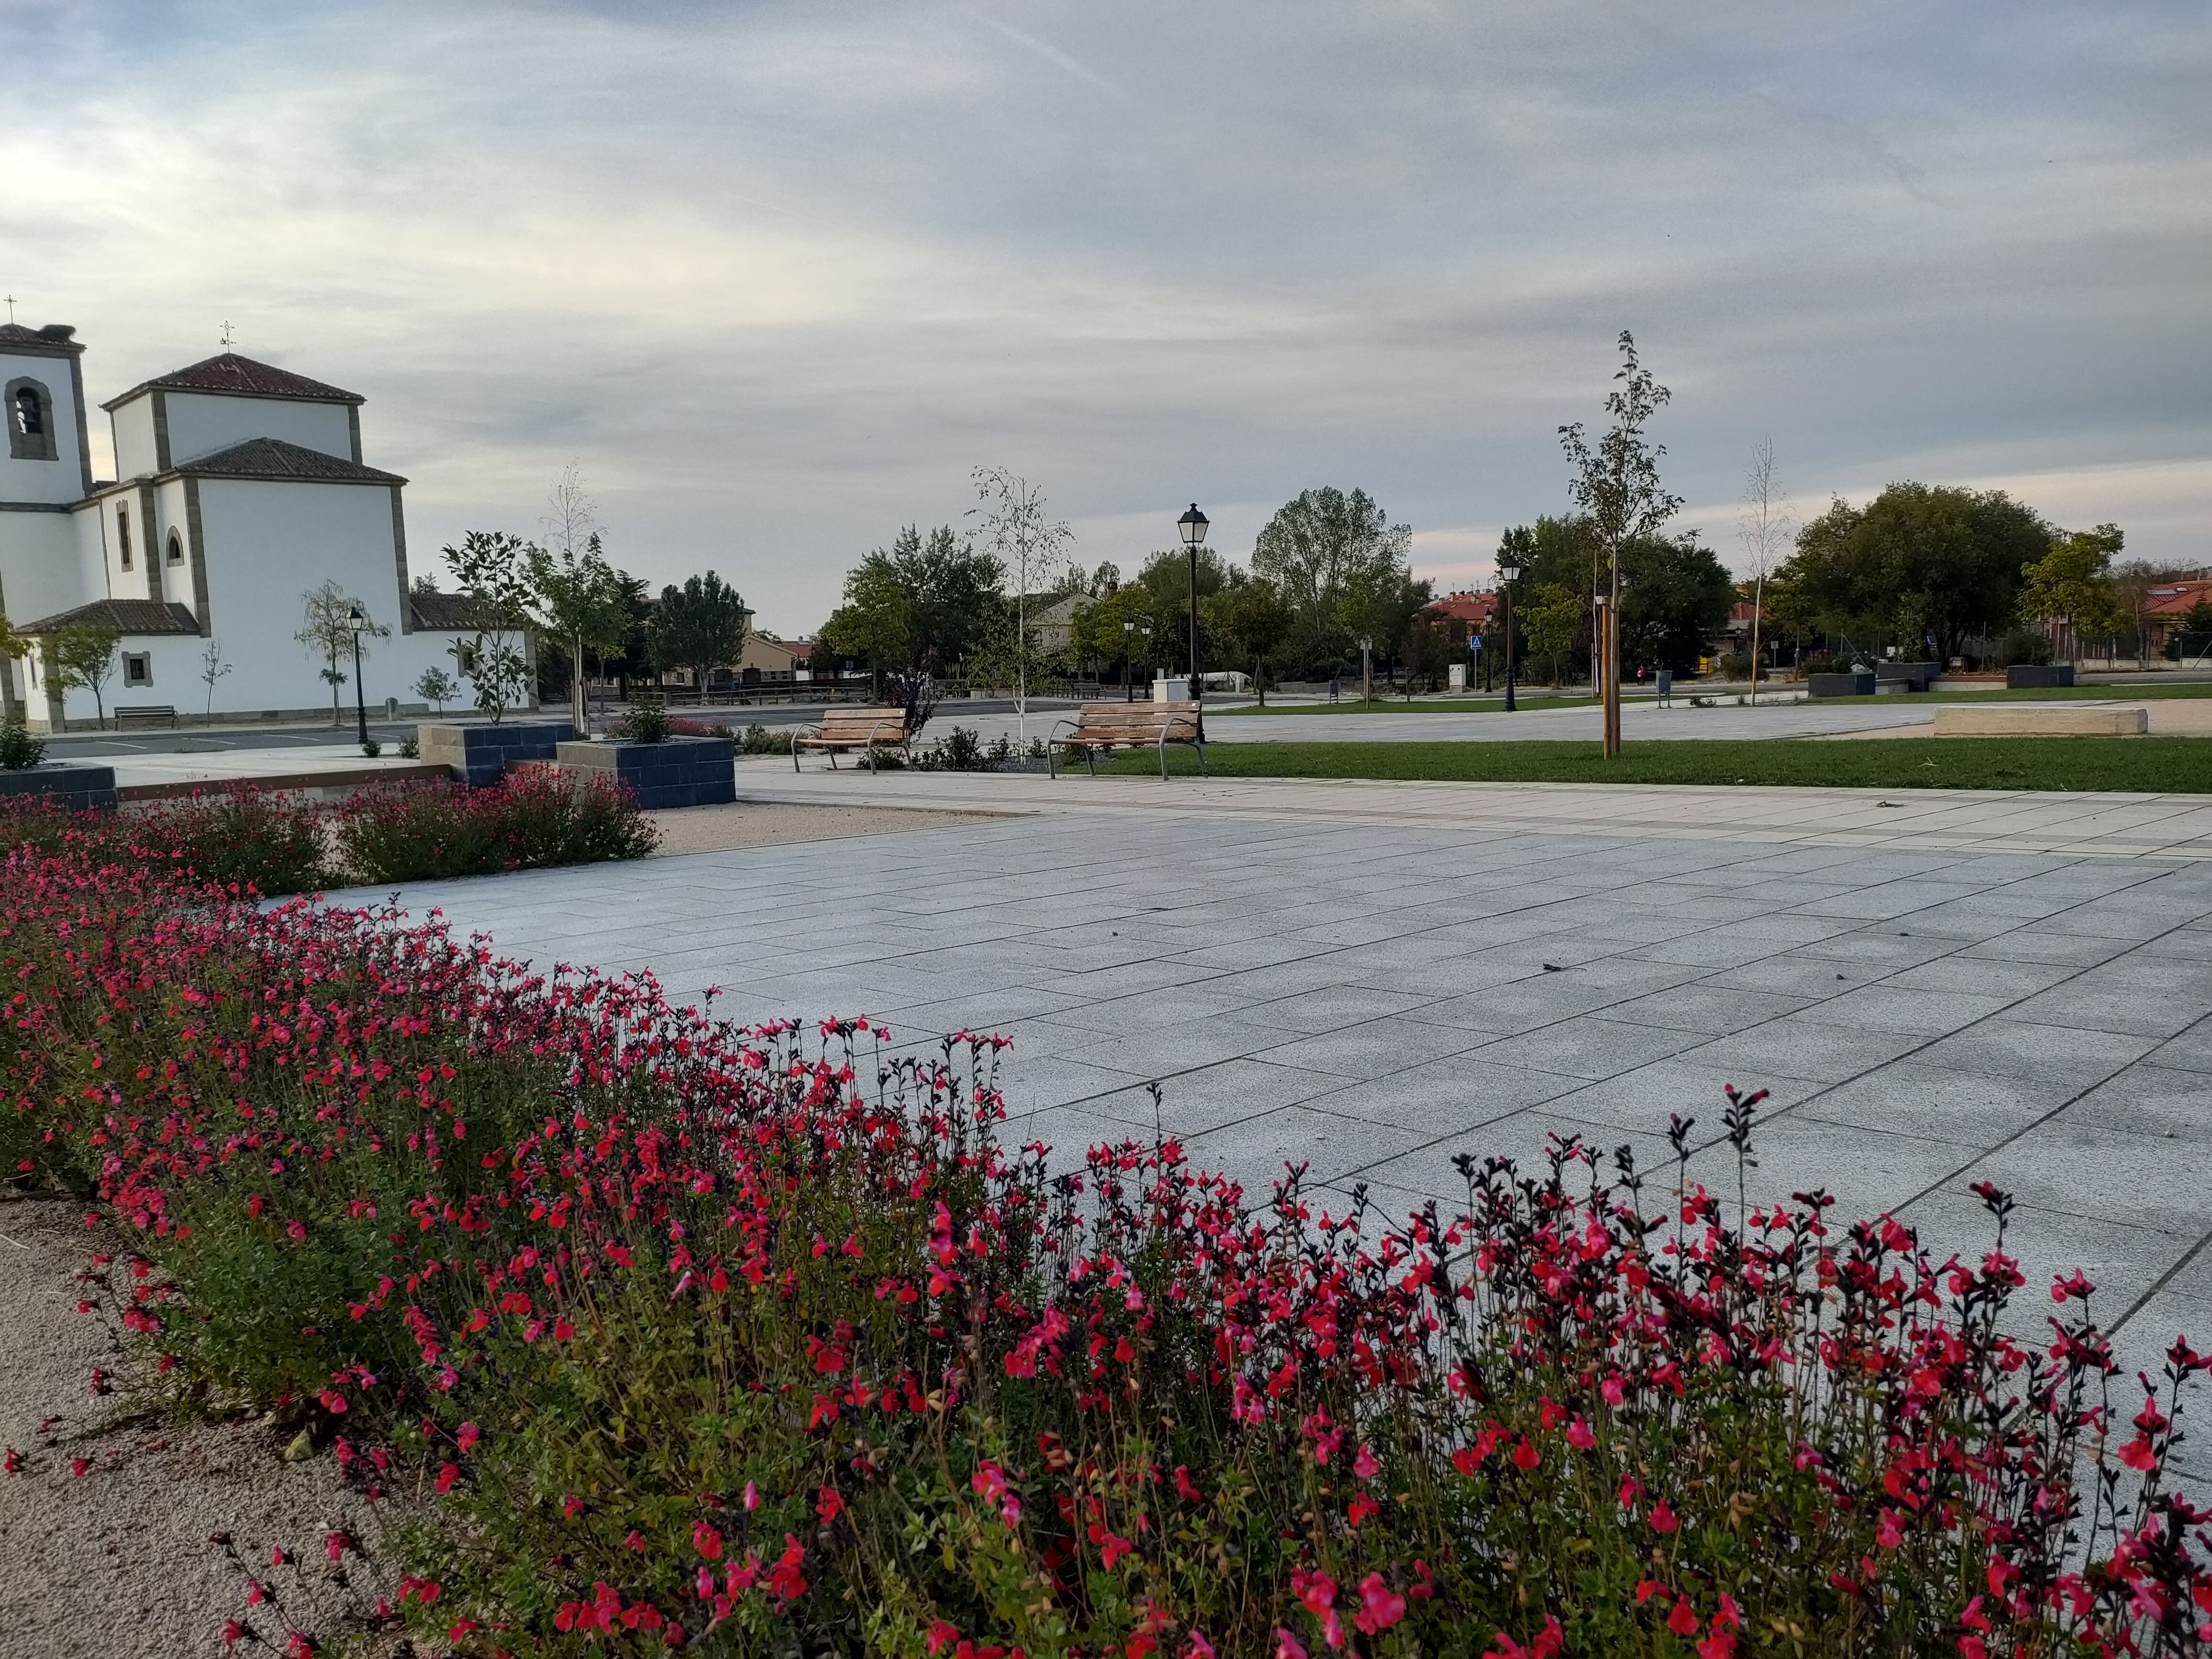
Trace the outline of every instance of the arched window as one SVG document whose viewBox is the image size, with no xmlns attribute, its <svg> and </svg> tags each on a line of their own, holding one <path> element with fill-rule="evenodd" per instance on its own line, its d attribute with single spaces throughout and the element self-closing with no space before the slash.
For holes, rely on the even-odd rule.
<svg viewBox="0 0 2212 1659">
<path fill-rule="evenodd" d="M 43 384 L 26 378 L 11 380 L 5 386 L 4 403 L 11 459 L 35 460 L 58 459 L 51 393 Z"/>
<path fill-rule="evenodd" d="M 169 532 L 167 542 L 167 562 L 173 567 L 184 563 L 184 550 L 179 533 L 173 527 Z"/>
<path fill-rule="evenodd" d="M 117 514 L 120 568 L 126 570 L 131 569 L 133 564 L 133 550 L 128 504 L 118 504 Z"/>
</svg>

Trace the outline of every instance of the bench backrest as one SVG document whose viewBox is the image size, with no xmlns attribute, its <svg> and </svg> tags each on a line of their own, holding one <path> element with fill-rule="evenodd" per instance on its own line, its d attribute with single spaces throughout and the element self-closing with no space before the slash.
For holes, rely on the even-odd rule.
<svg viewBox="0 0 2212 1659">
<path fill-rule="evenodd" d="M 892 740 L 904 734 L 905 709 L 897 707 L 846 708 L 826 709 L 817 726 L 820 738 L 866 741 L 872 734 L 882 740 Z"/>
<path fill-rule="evenodd" d="M 1194 726 L 1200 715 L 1200 705 L 1193 701 L 1163 703 L 1114 702 L 1109 701 L 1085 704 L 1079 709 L 1076 723 L 1077 735 L 1086 735 L 1095 731 L 1132 732 L 1158 735 L 1164 728 L 1171 731 L 1177 726 Z"/>
</svg>

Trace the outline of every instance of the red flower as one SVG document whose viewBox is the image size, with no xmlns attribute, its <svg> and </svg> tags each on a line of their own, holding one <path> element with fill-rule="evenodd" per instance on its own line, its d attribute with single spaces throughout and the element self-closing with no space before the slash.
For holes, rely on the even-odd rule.
<svg viewBox="0 0 2212 1659">
<path fill-rule="evenodd" d="M 82 1479 L 87 1475 L 91 1467 L 90 1459 L 78 1455 L 71 1460 L 71 1473 L 73 1478 Z"/>
<path fill-rule="evenodd" d="M 1675 1602 L 1667 1621 L 1668 1628 L 1677 1635 L 1688 1636 L 1696 1634 L 1700 1627 L 1700 1620 L 1687 1598 L 1684 1597 Z"/>
<path fill-rule="evenodd" d="M 1377 1572 L 1370 1572 L 1359 1586 L 1363 1607 L 1353 1620 L 1357 1627 L 1371 1636 L 1398 1623 L 1405 1615 L 1407 1604 L 1404 1597 L 1391 1591 Z"/>
<path fill-rule="evenodd" d="M 695 1524 L 693 1537 L 694 1547 L 702 1557 L 709 1561 L 717 1560 L 722 1557 L 724 1547 L 722 1536 L 718 1529 L 707 1521 L 702 1520 Z"/>
<path fill-rule="evenodd" d="M 441 1496 L 449 1493 L 457 1481 L 460 1473 L 457 1465 L 449 1461 L 441 1463 L 434 1482 L 436 1491 Z"/>
<path fill-rule="evenodd" d="M 1650 1513 L 1650 1522 L 1655 1530 L 1663 1534 L 1674 1533 L 1680 1524 L 1670 1506 L 1665 1501 L 1662 1500 L 1655 1504 Z"/>
</svg>

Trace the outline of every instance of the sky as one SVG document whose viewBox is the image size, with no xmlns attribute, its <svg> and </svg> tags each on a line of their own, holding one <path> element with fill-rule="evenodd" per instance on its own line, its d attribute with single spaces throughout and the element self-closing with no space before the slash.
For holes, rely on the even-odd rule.
<svg viewBox="0 0 2212 1659">
<path fill-rule="evenodd" d="M 1711 0 L 1692 8 L 1589 0 L 1025 3 L 253 3 L 0 0 L 12 115 L 0 131 L 0 282 L 21 323 L 76 325 L 93 402 L 213 353 L 227 321 L 241 352 L 361 392 L 366 459 L 404 475 L 413 562 L 472 528 L 538 532 L 556 472 L 579 465 L 617 562 L 658 584 L 712 567 L 787 636 L 817 627 L 854 562 L 908 524 L 963 523 L 977 466 L 1006 466 L 1042 489 L 1085 561 L 1134 568 L 1195 500 L 1238 561 L 1273 510 L 1307 487 L 1363 487 L 1413 530 L 1414 567 L 1443 590 L 1488 581 L 1500 529 L 1569 506 L 1558 427 L 1600 421 L 1623 329 L 1674 397 L 1653 427 L 1683 520 L 1735 566 L 1745 473 L 1763 440 L 1800 520 L 1902 478 L 2007 489 L 2066 526 L 2118 522 L 2132 556 L 2212 564 L 2212 8 L 2185 3 Z"/>
</svg>

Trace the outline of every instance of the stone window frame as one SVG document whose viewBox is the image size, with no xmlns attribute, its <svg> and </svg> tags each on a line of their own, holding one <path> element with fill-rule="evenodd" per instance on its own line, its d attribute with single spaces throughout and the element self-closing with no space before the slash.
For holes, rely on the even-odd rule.
<svg viewBox="0 0 2212 1659">
<path fill-rule="evenodd" d="M 151 655 L 150 652 L 125 652 L 121 654 L 122 684 L 127 689 L 150 688 L 154 684 Z"/>
<path fill-rule="evenodd" d="M 173 526 L 169 532 L 166 544 L 165 559 L 166 564 L 172 567 L 180 567 L 185 562 L 183 539 L 178 529 Z"/>
<path fill-rule="evenodd" d="M 116 519 L 118 539 L 119 568 L 124 570 L 133 569 L 133 548 L 130 520 L 129 502 L 125 501 L 118 503 Z"/>
<path fill-rule="evenodd" d="M 8 381 L 0 399 L 4 404 L 10 456 L 12 459 L 58 461 L 59 458 L 54 400 L 51 389 L 43 382 L 25 375 Z M 19 415 L 21 394 L 27 391 L 34 396 L 39 407 L 41 431 L 34 434 L 23 431 Z"/>
</svg>

